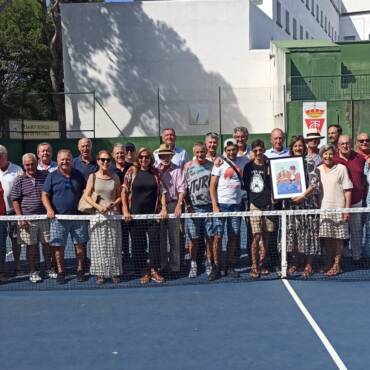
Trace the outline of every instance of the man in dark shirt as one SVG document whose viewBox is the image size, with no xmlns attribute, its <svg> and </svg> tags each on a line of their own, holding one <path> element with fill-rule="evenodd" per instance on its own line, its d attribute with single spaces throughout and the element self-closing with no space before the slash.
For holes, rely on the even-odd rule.
<svg viewBox="0 0 370 370">
<path fill-rule="evenodd" d="M 48 218 L 51 220 L 50 237 L 50 244 L 55 251 L 55 258 L 58 271 L 57 282 L 61 284 L 65 283 L 64 262 L 64 249 L 67 243 L 69 233 L 74 244 L 77 260 L 77 280 L 80 282 L 85 281 L 84 270 L 85 246 L 88 240 L 88 236 L 87 223 L 80 220 L 60 220 L 55 218 L 55 214 L 66 215 L 71 215 L 78 214 L 78 204 L 86 185 L 85 179 L 81 173 L 72 167 L 72 154 L 68 149 L 63 149 L 58 151 L 57 161 L 59 169 L 49 174 L 43 186 L 42 201 L 47 213 Z"/>
<path fill-rule="evenodd" d="M 268 165 L 268 161 L 264 154 L 265 150 L 264 142 L 258 139 L 252 142 L 252 149 L 254 156 L 254 160 L 246 165 L 243 172 L 244 182 L 248 193 L 248 197 L 250 205 L 250 211 L 261 211 L 270 210 L 272 201 L 271 188 L 271 183 L 270 170 Z M 261 275 L 269 274 L 269 272 L 265 265 L 265 261 L 268 249 L 268 241 L 272 232 L 274 231 L 274 223 L 268 217 L 252 216 L 250 219 L 253 238 L 251 247 L 252 261 L 251 277 L 257 278 Z"/>
<path fill-rule="evenodd" d="M 78 143 L 78 148 L 80 155 L 73 159 L 73 168 L 81 172 L 84 177 L 86 181 L 91 173 L 95 173 L 98 169 L 97 163 L 92 155 L 92 141 L 88 138 L 81 138 Z"/>
<path fill-rule="evenodd" d="M 352 150 L 351 139 L 348 135 L 340 135 L 338 141 L 338 150 L 334 157 L 334 162 L 342 164 L 347 167 L 348 172 L 353 185 L 352 193 L 351 208 L 355 208 L 362 207 L 362 203 L 365 196 L 366 180 L 363 170 L 364 170 L 365 160 L 361 155 Z M 349 220 L 350 236 L 350 245 L 351 247 L 353 260 L 356 262 L 360 261 L 362 253 L 362 217 L 361 213 L 352 213 Z M 348 254 L 348 250 L 344 252 Z"/>
</svg>

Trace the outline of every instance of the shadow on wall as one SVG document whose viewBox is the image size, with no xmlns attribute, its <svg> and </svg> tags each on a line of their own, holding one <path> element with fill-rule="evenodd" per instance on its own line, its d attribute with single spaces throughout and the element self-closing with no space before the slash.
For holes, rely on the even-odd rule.
<svg viewBox="0 0 370 370">
<path fill-rule="evenodd" d="M 157 135 L 160 128 L 167 127 L 176 127 L 178 134 L 197 134 L 193 130 L 194 126 L 189 126 L 189 106 L 183 102 L 191 96 L 195 104 L 205 101 L 209 104 L 209 114 L 210 124 L 204 126 L 204 132 L 219 129 L 218 87 L 228 90 L 228 99 L 222 106 L 222 116 L 228 128 L 221 131 L 231 131 L 233 127 L 242 125 L 250 128 L 250 124 L 239 108 L 237 98 L 232 88 L 220 74 L 206 71 L 198 58 L 188 47 L 185 40 L 173 29 L 163 22 L 151 19 L 144 11 L 141 2 L 127 4 L 65 4 L 62 8 L 63 23 L 65 79 L 67 91 L 96 91 L 97 98 L 103 102 L 104 106 L 126 136 L 134 135 L 134 129 L 140 126 L 143 135 Z M 70 129 L 77 130 L 82 129 L 81 108 L 75 104 L 72 108 L 73 124 Z M 107 102 L 112 97 L 118 99 L 121 111 L 123 106 L 127 111 L 127 119 L 117 116 Z M 160 127 L 158 121 L 158 112 L 157 99 L 158 87 L 160 91 Z M 111 65 L 108 69 L 97 63 L 97 56 Z M 111 122 L 107 119 L 107 130 L 118 135 Z"/>
</svg>

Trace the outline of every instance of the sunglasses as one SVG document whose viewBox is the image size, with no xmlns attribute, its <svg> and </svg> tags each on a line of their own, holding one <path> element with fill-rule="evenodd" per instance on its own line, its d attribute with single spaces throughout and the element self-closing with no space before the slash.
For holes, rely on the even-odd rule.
<svg viewBox="0 0 370 370">
<path fill-rule="evenodd" d="M 99 158 L 101 162 L 102 160 L 103 164 L 104 162 L 108 162 L 108 163 L 112 160 L 109 158 Z"/>
<path fill-rule="evenodd" d="M 137 158 L 141 159 L 150 159 L 150 156 L 144 155 L 142 155 Z"/>
<path fill-rule="evenodd" d="M 370 139 L 362 139 L 357 141 L 360 143 L 369 143 L 370 141 Z"/>
</svg>

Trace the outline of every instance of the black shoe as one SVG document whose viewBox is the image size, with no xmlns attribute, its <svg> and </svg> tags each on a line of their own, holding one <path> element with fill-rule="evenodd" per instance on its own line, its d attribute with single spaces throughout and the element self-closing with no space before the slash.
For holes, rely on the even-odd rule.
<svg viewBox="0 0 370 370">
<path fill-rule="evenodd" d="M 78 283 L 79 282 L 84 282 L 86 280 L 85 277 L 84 272 L 82 271 L 77 271 L 76 275 Z"/>
<path fill-rule="evenodd" d="M 57 275 L 56 282 L 59 284 L 65 284 L 65 276 L 64 272 L 59 272 Z"/>
<path fill-rule="evenodd" d="M 220 268 L 218 266 L 214 265 L 212 266 L 212 270 L 208 278 L 209 281 L 213 281 L 221 278 Z"/>
<path fill-rule="evenodd" d="M 240 273 L 235 270 L 232 266 L 229 266 L 227 270 L 227 271 L 226 275 L 232 278 L 238 278 L 240 277 Z"/>
</svg>

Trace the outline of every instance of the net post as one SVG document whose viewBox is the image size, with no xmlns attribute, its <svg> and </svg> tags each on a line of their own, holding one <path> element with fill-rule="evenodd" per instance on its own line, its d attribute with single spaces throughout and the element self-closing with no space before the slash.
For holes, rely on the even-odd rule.
<svg viewBox="0 0 370 370">
<path fill-rule="evenodd" d="M 287 248 L 286 241 L 287 221 L 287 216 L 285 212 L 282 212 L 281 217 L 281 242 L 280 240 L 281 246 L 281 277 L 286 279 L 287 275 L 287 269 L 288 265 L 287 260 Z"/>
</svg>

